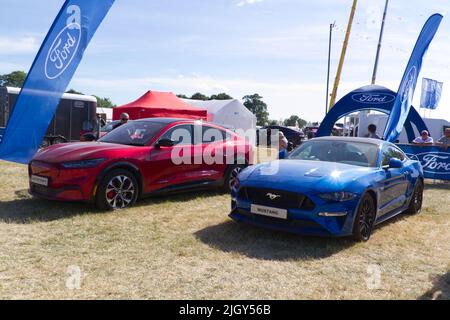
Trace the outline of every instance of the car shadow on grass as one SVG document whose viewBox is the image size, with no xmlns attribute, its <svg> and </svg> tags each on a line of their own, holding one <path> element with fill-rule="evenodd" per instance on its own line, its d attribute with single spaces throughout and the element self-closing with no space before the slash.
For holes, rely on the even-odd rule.
<svg viewBox="0 0 450 320">
<path fill-rule="evenodd" d="M 48 222 L 68 218 L 79 215 L 88 214 L 100 214 L 103 213 L 91 205 L 84 203 L 64 203 L 33 198 L 29 195 L 27 190 L 15 191 L 16 199 L 9 201 L 0 201 L 0 222 L 22 224 L 29 224 L 39 222 Z"/>
<path fill-rule="evenodd" d="M 0 222 L 8 223 L 25 224 L 40 222 L 49 222 L 57 220 L 69 218 L 74 216 L 83 215 L 104 214 L 110 212 L 97 209 L 94 204 L 75 202 L 60 202 L 34 198 L 28 194 L 28 190 L 20 190 L 15 192 L 16 199 L 9 201 L 0 201 Z M 154 204 L 159 204 L 173 202 L 183 202 L 201 198 L 223 195 L 223 193 L 213 190 L 214 191 L 200 190 L 202 191 L 180 193 L 169 195 L 161 195 L 144 198 L 137 201 L 133 207 L 142 207 Z"/>
<path fill-rule="evenodd" d="M 146 206 L 154 204 L 156 205 L 160 204 L 176 202 L 185 202 L 203 198 L 208 198 L 218 196 L 228 195 L 228 194 L 216 189 L 209 190 L 199 189 L 201 190 L 189 190 L 175 193 L 159 194 L 147 196 L 143 198 L 138 200 L 134 205 L 134 207 L 139 207 Z"/>
<path fill-rule="evenodd" d="M 418 298 L 418 299 L 423 300 L 450 300 L 450 270 L 445 274 L 440 276 L 436 276 L 433 280 L 433 288 L 426 292 L 425 294 Z"/>
<path fill-rule="evenodd" d="M 196 238 L 210 246 L 228 253 L 236 253 L 244 255 L 251 258 L 266 260 L 288 261 L 291 260 L 312 260 L 326 258 L 348 248 L 352 247 L 355 243 L 352 239 L 346 238 L 332 238 L 310 237 L 268 230 L 230 221 L 205 228 L 195 233 Z"/>
<path fill-rule="evenodd" d="M 425 190 L 446 190 L 450 191 L 450 182 L 438 182 L 432 183 L 434 182 L 430 182 L 425 184 Z"/>
</svg>

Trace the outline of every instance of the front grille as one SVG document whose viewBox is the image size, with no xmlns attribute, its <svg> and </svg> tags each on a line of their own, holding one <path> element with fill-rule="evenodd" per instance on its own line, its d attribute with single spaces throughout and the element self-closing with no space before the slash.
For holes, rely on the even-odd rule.
<svg viewBox="0 0 450 320">
<path fill-rule="evenodd" d="M 302 194 L 298 193 L 285 191 L 281 190 L 267 189 L 262 189 L 250 187 L 244 187 L 239 190 L 239 198 L 249 201 L 254 204 L 262 205 L 279 208 L 288 209 L 300 209 L 308 211 L 312 211 L 315 207 L 315 204 L 306 196 Z"/>
<path fill-rule="evenodd" d="M 45 196 L 52 196 L 54 195 L 52 191 L 52 190 L 47 187 L 34 184 L 32 184 L 31 187 L 31 191 L 37 194 L 39 194 Z"/>
</svg>

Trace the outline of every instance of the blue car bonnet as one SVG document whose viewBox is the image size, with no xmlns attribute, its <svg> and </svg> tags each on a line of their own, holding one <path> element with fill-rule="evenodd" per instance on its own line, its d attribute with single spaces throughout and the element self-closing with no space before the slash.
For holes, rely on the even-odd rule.
<svg viewBox="0 0 450 320">
<path fill-rule="evenodd" d="M 243 171 L 240 177 L 246 185 L 256 184 L 261 187 L 274 188 L 284 190 L 293 190 L 307 192 L 313 192 L 317 191 L 324 192 L 342 191 L 349 184 L 374 170 L 374 168 L 361 167 L 352 165 L 328 162 L 297 160 L 279 160 L 273 162 L 260 164 Z"/>
</svg>

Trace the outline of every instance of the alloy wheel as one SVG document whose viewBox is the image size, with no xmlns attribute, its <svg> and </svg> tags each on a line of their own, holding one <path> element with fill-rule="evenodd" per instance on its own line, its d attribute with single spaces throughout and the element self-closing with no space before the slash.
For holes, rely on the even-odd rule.
<svg viewBox="0 0 450 320">
<path fill-rule="evenodd" d="M 231 171 L 229 181 L 229 189 L 231 190 L 234 186 L 237 180 L 237 178 L 239 174 L 243 169 L 242 167 L 238 166 L 237 166 Z"/>
<path fill-rule="evenodd" d="M 136 188 L 132 180 L 128 177 L 124 175 L 119 175 L 113 177 L 108 183 L 106 189 L 106 199 L 110 207 L 114 209 L 121 209 L 126 207 L 132 203 L 136 192 Z"/>
<path fill-rule="evenodd" d="M 413 201 L 414 207 L 416 213 L 420 213 L 423 203 L 423 188 L 424 187 L 420 186 L 415 190 Z"/>
<path fill-rule="evenodd" d="M 368 197 L 366 197 L 363 201 L 360 214 L 359 219 L 360 232 L 362 237 L 367 240 L 369 239 L 372 232 L 373 225 L 374 221 L 374 207 L 372 199 Z"/>
</svg>

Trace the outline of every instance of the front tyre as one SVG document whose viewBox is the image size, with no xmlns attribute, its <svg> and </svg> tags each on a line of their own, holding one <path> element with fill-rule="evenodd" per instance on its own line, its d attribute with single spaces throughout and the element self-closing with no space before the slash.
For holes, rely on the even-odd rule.
<svg viewBox="0 0 450 320">
<path fill-rule="evenodd" d="M 373 198 L 370 194 L 365 194 L 362 198 L 359 206 L 357 212 L 354 224 L 353 231 L 353 236 L 356 241 L 361 242 L 365 242 L 369 240 L 373 230 L 376 214 L 376 207 L 375 202 Z"/>
<path fill-rule="evenodd" d="M 241 171 L 246 168 L 246 165 L 239 165 L 235 164 L 237 165 L 232 165 L 230 166 L 226 169 L 224 182 L 223 189 L 224 192 L 231 192 L 231 191 L 237 180 L 237 178 Z"/>
<path fill-rule="evenodd" d="M 424 185 L 422 181 L 418 180 L 415 187 L 414 192 L 411 198 L 409 206 L 405 213 L 411 215 L 418 214 L 421 212 L 423 204 L 423 197 Z"/>
<path fill-rule="evenodd" d="M 134 175 L 127 170 L 122 169 L 118 169 L 110 172 L 103 178 L 98 188 L 96 195 L 96 203 L 99 208 L 103 210 L 120 210 L 132 206 L 137 200 L 139 189 L 137 181 Z"/>
</svg>

